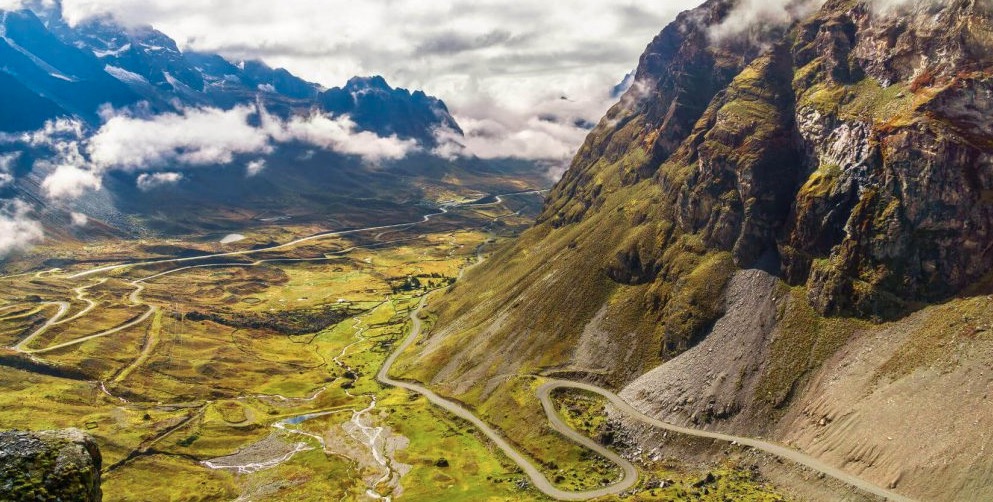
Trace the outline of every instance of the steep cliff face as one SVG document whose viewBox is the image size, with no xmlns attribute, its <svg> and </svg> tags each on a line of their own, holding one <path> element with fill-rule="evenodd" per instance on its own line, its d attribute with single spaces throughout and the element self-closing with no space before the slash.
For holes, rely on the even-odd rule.
<svg viewBox="0 0 993 502">
<path fill-rule="evenodd" d="M 918 492 L 941 497 L 969 492 L 964 476 L 941 492 L 920 488 L 942 477 L 925 463 L 903 464 L 908 452 L 882 442 L 871 456 L 858 447 L 872 437 L 876 443 L 881 399 L 909 386 L 908 374 L 927 382 L 933 392 L 886 411 L 900 417 L 940 396 L 953 377 L 916 374 L 941 363 L 922 336 L 889 344 L 885 350 L 909 353 L 904 374 L 895 375 L 884 368 L 900 357 L 868 363 L 877 377 L 849 385 L 845 395 L 825 404 L 813 393 L 850 364 L 849 343 L 871 344 L 883 333 L 914 332 L 922 317 L 941 339 L 985 329 L 972 321 L 990 287 L 993 247 L 993 4 L 987 0 L 888 2 L 830 0 L 781 27 L 751 27 L 740 33 L 722 28 L 737 16 L 737 1 L 712 0 L 680 17 L 651 43 L 641 61 L 634 84 L 588 138 L 567 174 L 552 192 L 537 225 L 512 245 L 499 250 L 435 305 L 437 325 L 402 362 L 401 371 L 486 411 L 505 401 L 515 375 L 564 374 L 627 388 L 625 395 L 645 410 L 670 420 L 815 442 L 821 433 L 832 433 L 839 464 L 862 465 L 885 485 L 912 471 Z M 983 298 L 961 315 L 970 327 L 941 329 L 939 320 L 959 315 L 957 300 L 945 307 L 927 306 L 968 295 Z M 941 414 L 920 414 L 908 434 L 942 427 Z M 830 424 L 844 406 L 859 407 L 862 417 Z M 985 337 L 972 335 L 962 342 L 985 355 L 990 347 Z M 961 431 L 961 444 L 976 444 L 977 437 Z M 960 396 L 959 401 L 981 409 L 983 402 Z M 903 320 L 875 329 L 873 321 Z M 924 456 L 933 460 L 944 454 L 932 448 Z"/>
<path fill-rule="evenodd" d="M 796 196 L 795 212 L 782 243 L 786 276 L 793 282 L 808 282 L 811 300 L 824 312 L 853 311 L 860 314 L 887 314 L 918 302 L 936 301 L 957 293 L 981 280 L 993 264 L 991 189 L 993 185 L 993 137 L 990 126 L 993 33 L 991 23 L 993 6 L 985 1 L 917 2 L 905 16 L 875 16 L 867 6 L 833 1 L 824 8 L 831 13 L 801 25 L 796 42 L 797 122 L 809 157 L 817 168 Z"/>
<path fill-rule="evenodd" d="M 990 129 L 991 5 L 985 1 L 920 2 L 896 13 L 879 13 L 866 3 L 830 1 L 817 14 L 784 33 L 770 30 L 757 44 L 714 39 L 710 27 L 721 22 L 728 8 L 723 2 L 711 2 L 667 27 L 643 57 L 636 85 L 594 133 L 551 198 L 543 220 L 557 226 L 577 222 L 602 205 L 604 189 L 629 187 L 651 176 L 672 204 L 663 214 L 681 233 L 699 236 L 708 248 L 732 252 L 737 265 L 749 266 L 770 250 L 782 254 L 782 273 L 793 284 L 809 284 L 812 300 L 821 312 L 887 316 L 902 313 L 917 302 L 944 299 L 981 280 L 993 263 L 990 204 L 992 135 Z M 634 254 L 635 248 L 618 249 L 619 262 L 610 273 L 622 282 L 654 281 L 665 245 L 655 247 L 655 256 Z M 609 165 L 638 147 L 646 154 L 619 167 L 616 187 L 603 180 Z"/>
</svg>

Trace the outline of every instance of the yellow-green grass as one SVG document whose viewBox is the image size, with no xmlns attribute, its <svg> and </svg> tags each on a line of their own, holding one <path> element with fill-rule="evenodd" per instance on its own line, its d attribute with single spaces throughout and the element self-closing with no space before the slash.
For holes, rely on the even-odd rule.
<svg viewBox="0 0 993 502">
<path fill-rule="evenodd" d="M 154 500 L 182 502 L 228 500 L 236 499 L 240 492 L 237 477 L 227 471 L 214 471 L 205 469 L 195 461 L 188 459 L 160 455 L 138 459 L 126 468 L 103 475 L 102 488 L 105 502 L 140 502 Z"/>
<path fill-rule="evenodd" d="M 805 297 L 805 288 L 794 288 L 787 290 L 782 286 L 788 301 L 783 304 L 779 326 L 779 334 L 772 343 L 769 364 L 756 391 L 756 398 L 778 408 L 790 398 L 794 389 L 799 388 L 805 378 L 824 363 L 827 359 L 846 343 L 857 330 L 870 327 L 869 323 L 855 319 L 843 318 L 825 318 L 816 313 Z"/>
<path fill-rule="evenodd" d="M 110 380 L 120 369 L 138 357 L 147 332 L 151 325 L 151 321 L 147 321 L 136 326 L 105 336 L 88 340 L 79 344 L 40 354 L 45 359 L 67 367 L 77 368 L 95 380 Z M 57 342 L 64 341 L 61 337 Z M 65 341 L 72 341 L 68 337 Z"/>
<path fill-rule="evenodd" d="M 192 321 L 165 317 L 160 338 L 160 349 L 148 358 L 147 371 L 135 372 L 123 383 L 128 386 L 153 391 L 152 395 L 171 394 L 187 400 L 238 396 L 243 392 L 260 393 L 276 389 L 285 390 L 289 386 L 303 392 L 322 382 L 327 376 L 324 359 L 309 345 L 293 342 L 284 335 L 254 332 L 221 325 L 208 321 Z M 169 399 L 163 396 L 158 399 Z"/>
<path fill-rule="evenodd" d="M 103 393 L 98 384 L 49 377 L 4 367 L 0 373 L 0 409 L 4 410 L 2 414 L 3 428 L 38 429 L 52 429 L 74 427 L 84 430 L 97 437 L 106 466 L 123 459 L 143 442 L 154 437 L 169 427 L 184 414 L 182 410 L 165 410 L 141 407 L 124 407 L 120 401 Z"/>
<path fill-rule="evenodd" d="M 512 377 L 498 391 L 475 410 L 502 432 L 507 438 L 532 459 L 547 478 L 563 490 L 579 491 L 598 488 L 616 481 L 620 475 L 619 466 L 578 445 L 551 429 L 542 407 L 536 396 L 536 391 L 541 382 L 537 379 L 525 377 Z"/>
<path fill-rule="evenodd" d="M 15 345 L 40 327 L 60 309 L 57 305 L 46 305 L 42 306 L 37 306 L 21 314 L 13 316 L 10 318 L 0 320 L 0 346 L 9 347 Z"/>
<path fill-rule="evenodd" d="M 969 298 L 955 299 L 944 304 L 930 307 L 923 312 L 925 316 L 924 321 L 911 332 L 908 340 L 878 371 L 876 378 L 894 380 L 912 373 L 915 369 L 928 367 L 947 368 L 954 367 L 963 355 L 964 347 L 973 347 L 976 340 L 989 340 L 993 335 L 993 311 L 990 307 L 990 299 L 987 295 Z"/>
<path fill-rule="evenodd" d="M 413 399 L 404 391 L 392 390 L 384 396 L 381 406 L 390 411 L 387 422 L 395 431 L 410 439 L 410 445 L 396 454 L 397 461 L 413 466 L 403 481 L 405 500 L 428 502 L 441 499 L 454 501 L 545 500 L 534 488 L 520 489 L 517 483 L 526 479 L 516 466 L 471 426 L 441 411 L 421 397 Z M 438 465 L 442 458 L 449 464 L 446 468 Z"/>
<path fill-rule="evenodd" d="M 562 416 L 567 425 L 573 429 L 581 432 L 585 435 L 595 439 L 599 437 L 606 431 L 608 423 L 608 417 L 605 409 L 606 399 L 598 394 L 571 389 L 557 389 L 552 396 L 560 416 Z"/>
</svg>

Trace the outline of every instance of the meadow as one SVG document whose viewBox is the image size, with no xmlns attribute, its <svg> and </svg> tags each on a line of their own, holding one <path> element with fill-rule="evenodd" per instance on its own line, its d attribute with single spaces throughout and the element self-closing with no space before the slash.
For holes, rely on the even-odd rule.
<svg viewBox="0 0 993 502">
<path fill-rule="evenodd" d="M 27 429 L 79 427 L 97 438 L 103 455 L 105 500 L 307 500 L 391 497 L 412 500 L 500 500 L 536 497 L 517 468 L 468 426 L 407 391 L 380 386 L 373 377 L 394 345 L 409 329 L 409 313 L 426 293 L 444 289 L 491 244 L 515 233 L 530 221 L 525 209 L 536 205 L 534 194 L 511 197 L 501 203 L 464 207 L 425 223 L 319 239 L 284 248 L 222 257 L 195 257 L 257 249 L 327 230 L 319 228 L 274 226 L 243 231 L 245 239 L 223 245 L 211 234 L 182 239 L 107 242 L 36 250 L 59 257 L 61 267 L 0 278 L 0 427 Z M 121 264 L 133 265 L 91 273 L 95 269 Z M 193 261 L 155 263 L 182 257 Z"/>
</svg>

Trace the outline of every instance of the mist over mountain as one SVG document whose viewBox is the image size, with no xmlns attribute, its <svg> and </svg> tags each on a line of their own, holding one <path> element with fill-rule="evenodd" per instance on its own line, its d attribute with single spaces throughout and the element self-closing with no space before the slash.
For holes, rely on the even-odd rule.
<svg viewBox="0 0 993 502">
<path fill-rule="evenodd" d="M 318 96 L 322 109 L 337 115 L 347 115 L 359 124 L 384 136 L 393 135 L 403 138 L 414 138 L 423 144 L 436 146 L 438 142 L 437 130 L 441 130 L 461 136 L 463 131 L 450 114 L 444 102 L 421 91 L 410 92 L 404 89 L 392 89 L 384 78 L 377 76 L 367 78 L 357 77 L 350 80 L 345 86 L 331 89 Z"/>
</svg>

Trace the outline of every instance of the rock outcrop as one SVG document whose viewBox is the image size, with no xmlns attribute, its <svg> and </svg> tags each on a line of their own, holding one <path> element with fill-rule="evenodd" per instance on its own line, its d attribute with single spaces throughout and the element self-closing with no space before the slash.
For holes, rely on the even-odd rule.
<svg viewBox="0 0 993 502">
<path fill-rule="evenodd" d="M 58 431 L 29 432 L 16 430 L 0 432 L 0 499 L 8 501 L 50 501 L 97 502 L 102 499 L 100 484 L 101 454 L 93 438 L 76 428 Z"/>
</svg>

